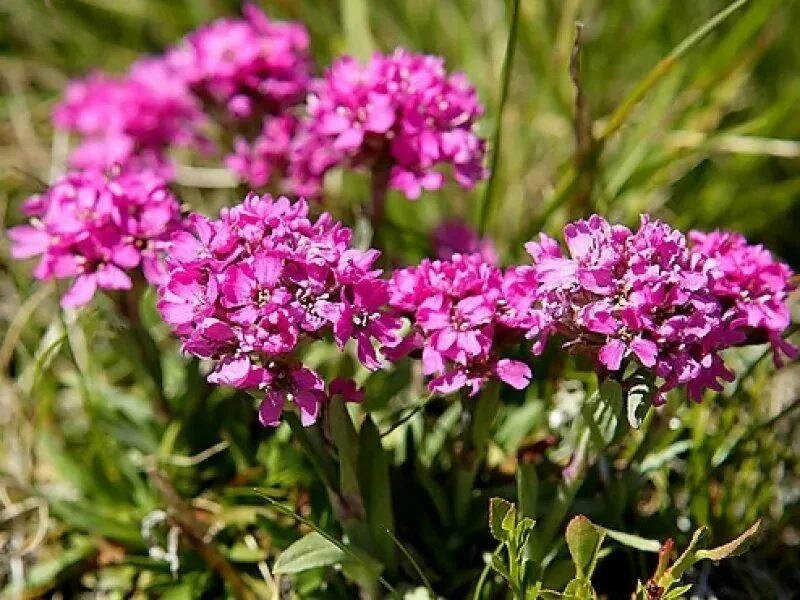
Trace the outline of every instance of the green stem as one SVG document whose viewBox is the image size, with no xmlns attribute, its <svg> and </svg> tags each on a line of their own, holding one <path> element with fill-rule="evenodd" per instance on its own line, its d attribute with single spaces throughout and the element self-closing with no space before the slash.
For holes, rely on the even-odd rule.
<svg viewBox="0 0 800 600">
<path fill-rule="evenodd" d="M 502 139 L 502 119 L 508 95 L 512 68 L 515 52 L 518 29 L 520 5 L 520 0 L 513 0 L 513 6 L 509 34 L 506 47 L 501 77 L 501 90 L 492 142 L 492 146 L 488 180 L 479 207 L 476 228 L 480 235 L 486 234 L 486 222 L 493 199 Z"/>
<path fill-rule="evenodd" d="M 750 0 L 737 0 L 722 10 L 680 42 L 668 55 L 658 62 L 611 115 L 600 140 L 605 141 L 619 129 L 626 121 L 632 111 L 645 96 L 675 65 L 679 59 L 722 23 L 736 11 L 744 6 Z"/>
</svg>

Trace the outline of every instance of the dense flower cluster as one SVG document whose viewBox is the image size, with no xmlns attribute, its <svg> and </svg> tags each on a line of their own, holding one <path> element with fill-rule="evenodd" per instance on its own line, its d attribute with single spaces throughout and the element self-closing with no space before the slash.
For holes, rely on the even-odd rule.
<svg viewBox="0 0 800 600">
<path fill-rule="evenodd" d="M 394 271 L 391 281 L 391 305 L 412 320 L 412 331 L 395 350 L 394 356 L 421 349 L 424 375 L 434 376 L 429 383 L 429 390 L 445 394 L 467 387 L 474 395 L 492 378 L 497 378 L 518 389 L 526 387 L 531 377 L 531 370 L 523 362 L 500 357 L 504 348 L 519 344 L 528 333 L 537 329 L 539 321 L 531 305 L 532 298 L 515 268 L 503 273 L 499 268 L 489 264 L 478 254 L 464 255 L 456 254 L 449 260 L 423 260 L 419 265 Z"/>
<path fill-rule="evenodd" d="M 128 271 L 139 266 L 150 283 L 159 283 L 164 275 L 162 257 L 169 235 L 181 226 L 180 205 L 163 180 L 149 172 L 106 173 L 94 170 L 70 173 L 59 179 L 41 195 L 31 197 L 25 204 L 23 210 L 31 219 L 30 224 L 9 229 L 13 257 L 21 259 L 42 255 L 33 274 L 39 279 L 74 278 L 74 283 L 60 301 L 64 307 L 76 307 L 87 303 L 98 289 L 131 289 L 132 281 Z"/>
<path fill-rule="evenodd" d="M 170 70 L 161 59 L 149 58 L 136 62 L 125 76 L 115 77 L 97 73 L 71 83 L 62 102 L 56 107 L 53 117 L 55 125 L 61 129 L 79 134 L 82 139 L 70 156 L 70 163 L 77 168 L 108 168 L 115 164 L 124 164 L 129 167 L 165 167 L 168 147 L 175 145 L 206 145 L 198 130 L 204 119 L 195 100 L 185 87 L 176 82 Z"/>
<path fill-rule="evenodd" d="M 388 56 L 377 54 L 364 67 L 350 56 L 337 60 L 321 79 L 314 83 L 307 102 L 307 115 L 293 152 L 290 184 L 296 193 L 307 196 L 319 195 L 325 172 L 337 166 L 388 170 L 388 185 L 403 192 L 410 199 L 418 199 L 423 189 L 434 190 L 442 187 L 445 176 L 436 167 L 450 164 L 457 183 L 468 188 L 486 175 L 483 165 L 485 142 L 474 133 L 473 126 L 482 109 L 474 89 L 462 74 L 447 75 L 442 58 L 413 54 L 400 49 Z"/>
<path fill-rule="evenodd" d="M 222 18 L 189 34 L 183 43 L 167 52 L 167 60 L 178 78 L 182 79 L 204 101 L 235 119 L 248 119 L 277 114 L 304 99 L 310 78 L 311 67 L 308 32 L 300 23 L 272 21 L 253 4 L 245 4 L 243 19 Z"/>
<path fill-rule="evenodd" d="M 355 340 L 359 360 L 371 370 L 381 366 L 374 344 L 395 345 L 401 320 L 384 309 L 389 299 L 388 283 L 380 278 L 380 271 L 372 268 L 379 252 L 355 250 L 351 244 L 351 231 L 324 213 L 315 221 L 309 220 L 307 202 L 248 194 L 242 204 L 222 210 L 217 221 L 195 214 L 190 217 L 190 230 L 174 234 L 168 260 L 169 280 L 159 289 L 159 310 L 183 342 L 185 352 L 218 361 L 208 380 L 238 388 L 266 391 L 258 413 L 264 425 L 278 425 L 285 402 L 290 401 L 299 409 L 303 424 L 313 423 L 328 394 L 339 393 L 350 399 L 354 392 L 352 384 L 337 381 L 327 392 L 321 377 L 301 364 L 296 351 L 305 343 L 330 334 L 341 348 L 351 339 Z"/>
<path fill-rule="evenodd" d="M 635 232 L 594 215 L 589 220 L 572 223 L 563 230 L 568 253 L 564 254 L 555 241 L 544 235 L 526 246 L 535 261 L 531 276 L 538 289 L 539 303 L 550 321 L 549 330 L 566 336 L 566 347 L 595 355 L 600 364 L 610 371 L 620 371 L 628 358 L 634 358 L 662 380 L 661 393 L 685 383 L 691 398 L 699 400 L 705 388 L 721 390 L 720 380 L 731 380 L 734 376 L 725 366 L 718 352 L 741 341 L 742 336 L 724 324 L 722 308 L 711 290 L 713 262 L 691 251 L 683 234 L 660 222 L 643 217 L 639 229 Z"/>
<path fill-rule="evenodd" d="M 722 306 L 722 318 L 728 327 L 745 333 L 747 343 L 760 343 L 768 341 L 772 344 L 776 363 L 781 363 L 781 352 L 792 358 L 796 357 L 798 351 L 780 337 L 790 323 L 791 317 L 787 300 L 789 292 L 793 289 L 791 281 L 793 274 L 789 266 L 776 260 L 763 245 L 749 245 L 742 234 L 720 231 L 707 233 L 691 231 L 689 237 L 693 250 L 711 259 L 714 264 L 711 276 L 711 290 Z"/>
<path fill-rule="evenodd" d="M 439 259 L 448 260 L 455 254 L 467 254 L 478 253 L 487 263 L 497 264 L 498 260 L 497 253 L 493 241 L 489 238 L 480 238 L 476 232 L 460 220 L 451 220 L 443 223 L 434 229 L 432 236 L 434 253 Z"/>
</svg>

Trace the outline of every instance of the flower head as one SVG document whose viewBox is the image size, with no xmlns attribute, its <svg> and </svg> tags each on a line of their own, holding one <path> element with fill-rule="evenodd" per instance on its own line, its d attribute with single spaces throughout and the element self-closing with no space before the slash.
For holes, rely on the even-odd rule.
<svg viewBox="0 0 800 600">
<path fill-rule="evenodd" d="M 524 363 L 500 357 L 504 347 L 519 344 L 524 338 L 525 333 L 537 327 L 538 319 L 531 306 L 531 296 L 527 296 L 511 281 L 517 279 L 517 272 L 511 269 L 504 274 L 499 268 L 486 262 L 477 254 L 466 255 L 454 254 L 449 261 L 424 259 L 419 265 L 394 271 L 391 282 L 391 305 L 412 320 L 412 331 L 396 350 L 396 354 L 421 350 L 424 373 L 432 377 L 428 389 L 442 393 L 450 393 L 467 386 L 472 394 L 477 393 L 490 378 L 497 378 L 519 389 L 526 387 L 532 373 Z"/>
<path fill-rule="evenodd" d="M 349 56 L 336 61 L 321 79 L 313 83 L 307 106 L 307 115 L 295 146 L 290 173 L 296 193 L 319 195 L 325 172 L 335 167 L 370 168 L 379 163 L 389 169 L 389 186 L 402 192 L 410 199 L 418 199 L 423 189 L 434 190 L 442 187 L 445 177 L 436 167 L 450 165 L 455 179 L 463 187 L 470 188 L 486 174 L 483 164 L 485 142 L 473 132 L 474 125 L 482 110 L 474 89 L 462 74 L 448 74 L 441 58 L 398 50 L 390 55 L 375 54 L 365 67 Z"/>
<path fill-rule="evenodd" d="M 68 85 L 65 98 L 55 109 L 53 119 L 57 127 L 81 135 L 81 142 L 71 154 L 69 163 L 78 168 L 108 168 L 116 164 L 138 167 L 162 168 L 166 166 L 166 152 L 171 145 L 207 145 L 197 129 L 205 120 L 194 99 L 185 87 L 176 82 L 169 68 L 162 59 L 148 58 L 136 62 L 125 76 L 113 77 L 98 72 Z"/>
<path fill-rule="evenodd" d="M 795 289 L 791 282 L 793 274 L 789 266 L 776 260 L 763 245 L 749 245 L 742 234 L 720 231 L 706 233 L 691 230 L 689 237 L 693 251 L 709 258 L 713 264 L 711 275 L 711 290 L 722 305 L 724 321 L 733 329 L 744 332 L 748 343 L 770 342 L 773 347 L 773 355 L 777 364 L 781 363 L 781 352 L 794 359 L 798 350 L 780 337 L 792 321 L 787 301 L 790 290 Z"/>
<path fill-rule="evenodd" d="M 395 345 L 401 322 L 387 310 L 388 292 L 380 271 L 373 268 L 378 252 L 357 250 L 351 247 L 351 231 L 325 214 L 311 221 L 306 202 L 249 194 L 242 204 L 222 210 L 218 220 L 192 215 L 189 230 L 175 234 L 167 263 L 169 278 L 159 289 L 159 310 L 191 354 L 218 361 L 208 380 L 242 389 L 262 390 L 265 394 L 259 414 L 265 425 L 277 425 L 287 400 L 299 410 L 304 424 L 315 422 L 320 406 L 328 397 L 322 378 L 300 363 L 299 351 L 307 344 L 330 335 L 341 348 L 351 339 L 355 341 L 358 357 L 367 368 L 376 369 L 381 365 L 375 345 Z M 337 381 L 329 393 L 337 393 L 350 400 L 360 397 L 354 386 Z"/>
<path fill-rule="evenodd" d="M 638 230 L 634 232 L 622 226 L 614 226 L 595 214 L 590 219 L 569 224 L 564 231 L 567 253 L 546 235 L 526 246 L 535 263 L 528 275 L 537 290 L 537 304 L 547 316 L 549 331 L 561 334 L 566 338 L 565 346 L 574 351 L 591 354 L 605 370 L 620 371 L 630 358 L 655 373 L 662 381 L 661 392 L 686 383 L 690 396 L 699 400 L 705 388 L 721 390 L 720 380 L 731 380 L 733 375 L 725 366 L 719 352 L 740 340 L 741 336 L 726 325 L 719 302 L 711 291 L 713 264 L 704 257 L 691 251 L 683 234 L 658 221 L 643 216 Z"/>
<path fill-rule="evenodd" d="M 31 219 L 29 224 L 16 227 L 8 231 L 12 244 L 12 255 L 19 259 L 42 256 L 33 274 L 39 279 L 74 278 L 74 283 L 61 300 L 63 307 L 76 307 L 87 303 L 98 289 L 129 289 L 132 285 L 129 270 L 140 267 L 148 281 L 159 283 L 163 276 L 163 252 L 168 238 L 181 224 L 180 205 L 163 180 L 149 172 L 106 173 L 94 170 L 69 173 L 60 178 L 42 194 L 29 198 L 23 209 Z"/>
<path fill-rule="evenodd" d="M 208 104 L 223 111 L 234 120 L 259 118 L 265 115 L 275 115 L 304 99 L 310 77 L 309 37 L 306 29 L 300 23 L 271 21 L 257 6 L 247 3 L 244 8 L 244 19 L 223 18 L 213 22 L 189 34 L 184 41 L 167 53 L 167 59 L 176 74 L 201 98 Z"/>
</svg>

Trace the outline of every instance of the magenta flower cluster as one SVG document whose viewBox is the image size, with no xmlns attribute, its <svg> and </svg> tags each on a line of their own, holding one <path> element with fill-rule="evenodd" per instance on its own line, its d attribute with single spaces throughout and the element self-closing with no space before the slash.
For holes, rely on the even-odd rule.
<svg viewBox="0 0 800 600">
<path fill-rule="evenodd" d="M 776 260 L 763 245 L 749 245 L 742 234 L 720 231 L 706 233 L 691 230 L 689 240 L 694 251 L 710 258 L 713 264 L 709 287 L 722 306 L 722 318 L 727 327 L 743 333 L 747 343 L 760 343 L 769 342 L 772 346 L 776 364 L 781 365 L 781 353 L 793 359 L 797 357 L 797 349 L 782 339 L 781 334 L 789 327 L 791 319 L 788 302 L 788 295 L 795 287 L 791 281 L 794 274 L 787 265 Z"/>
<path fill-rule="evenodd" d="M 78 134 L 81 140 L 70 156 L 70 164 L 76 168 L 108 168 L 116 164 L 123 164 L 127 167 L 164 169 L 167 165 L 167 151 L 172 146 L 194 146 L 205 148 L 207 143 L 199 132 L 205 118 L 196 101 L 180 83 L 162 60 L 154 58 L 137 61 L 126 75 L 115 77 L 97 73 L 71 83 L 62 102 L 55 109 L 53 119 L 57 128 Z"/>
<path fill-rule="evenodd" d="M 215 221 L 196 214 L 191 216 L 189 230 L 174 234 L 168 257 L 169 278 L 159 289 L 159 310 L 191 354 L 218 361 L 208 381 L 265 393 L 259 412 L 262 423 L 277 426 L 285 403 L 295 404 L 305 425 L 315 422 L 321 405 L 334 392 L 354 400 L 355 389 L 351 382 L 337 380 L 327 391 L 321 376 L 301 364 L 298 353 L 307 343 L 330 336 L 341 347 L 354 339 L 359 360 L 370 370 L 382 365 L 375 346 L 397 344 L 401 320 L 386 309 L 389 298 L 388 284 L 374 267 L 379 252 L 353 249 L 350 230 L 323 213 L 315 222 L 309 218 L 307 202 L 249 194 L 242 204 L 223 210 Z"/>
<path fill-rule="evenodd" d="M 75 280 L 60 302 L 65 307 L 76 307 L 86 304 L 98 289 L 125 290 L 132 288 L 131 270 L 140 268 L 147 280 L 154 284 L 160 283 L 164 277 L 163 253 L 170 234 L 182 227 L 179 203 L 160 178 L 149 172 L 109 173 L 93 170 L 70 173 L 57 180 L 45 193 L 29 198 L 22 209 L 30 218 L 30 223 L 10 229 L 8 233 L 12 243 L 12 256 L 19 259 L 41 256 L 33 275 L 40 280 L 71 278 Z"/>
<path fill-rule="evenodd" d="M 473 396 L 491 379 L 497 378 L 518 389 L 526 388 L 531 377 L 531 370 L 525 363 L 502 357 L 502 351 L 508 347 L 519 346 L 526 336 L 538 330 L 539 318 L 532 304 L 533 297 L 526 289 L 516 269 L 502 270 L 488 263 L 478 254 L 454 254 L 450 260 L 424 260 L 417 266 L 396 270 L 391 279 L 391 306 L 410 319 L 413 325 L 410 333 L 391 353 L 393 357 L 421 350 L 423 373 L 432 377 L 428 385 L 430 391 L 447 394 L 466 387 Z"/>
<path fill-rule="evenodd" d="M 731 381 L 735 375 L 725 367 L 720 351 L 744 342 L 746 338 L 726 299 L 731 290 L 719 267 L 722 261 L 711 257 L 711 247 L 692 249 L 684 235 L 663 223 L 643 217 L 639 228 L 635 232 L 596 216 L 568 225 L 563 232 L 567 248 L 566 255 L 555 241 L 544 235 L 526 246 L 535 263 L 527 276 L 537 289 L 537 304 L 546 317 L 545 333 L 563 336 L 565 348 L 594 356 L 603 369 L 619 373 L 633 359 L 660 379 L 659 395 L 681 384 L 686 384 L 691 399 L 700 400 L 705 389 L 722 390 L 721 381 Z M 771 301 L 785 306 L 787 273 L 783 266 L 776 269 L 780 283 L 774 282 Z M 754 309 L 750 297 L 740 296 L 742 303 L 733 310 L 749 312 Z M 743 252 L 749 254 L 754 248 L 743 246 Z"/>
<path fill-rule="evenodd" d="M 167 52 L 166 59 L 176 76 L 186 84 L 208 106 L 223 111 L 223 115 L 235 119 L 259 119 L 266 115 L 276 115 L 302 101 L 306 94 L 311 72 L 308 32 L 300 23 L 271 21 L 255 4 L 246 3 L 243 9 L 244 19 L 224 18 L 213 22 L 189 34 L 183 42 Z"/>
<path fill-rule="evenodd" d="M 321 193 L 323 177 L 331 169 L 337 167 L 386 171 L 389 186 L 400 191 L 410 199 L 417 199 L 423 190 L 437 190 L 444 185 L 444 175 L 438 167 L 450 165 L 455 181 L 468 189 L 487 174 L 483 165 L 485 143 L 474 131 L 475 120 L 483 113 L 475 91 L 462 74 L 447 74 L 442 58 L 398 50 L 390 55 L 376 54 L 364 67 L 351 57 L 340 58 L 328 69 L 323 78 L 314 82 L 307 103 L 307 112 L 292 153 L 289 172 L 291 190 L 300 195 L 317 196 Z"/>
</svg>

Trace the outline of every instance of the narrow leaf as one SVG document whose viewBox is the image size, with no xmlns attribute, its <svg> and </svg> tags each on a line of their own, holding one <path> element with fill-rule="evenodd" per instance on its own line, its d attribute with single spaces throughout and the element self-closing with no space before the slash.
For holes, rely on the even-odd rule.
<svg viewBox="0 0 800 600">
<path fill-rule="evenodd" d="M 389 477 L 389 466 L 385 451 L 382 446 L 378 430 L 371 418 L 367 416 L 359 432 L 358 449 L 358 476 L 371 538 L 378 557 L 386 565 L 393 568 L 395 561 L 395 554 L 392 539 L 394 528 L 391 488 Z"/>
<path fill-rule="evenodd" d="M 647 552 L 658 552 L 661 547 L 661 543 L 656 540 L 641 537 L 636 535 L 610 529 L 605 528 L 605 532 L 608 537 L 626 546 Z"/>
<path fill-rule="evenodd" d="M 342 562 L 346 559 L 346 554 L 338 547 L 315 531 L 292 543 L 278 558 L 274 566 L 273 572 L 277 574 L 289 574 L 302 572 L 310 569 L 328 566 Z"/>
<path fill-rule="evenodd" d="M 696 554 L 698 560 L 707 559 L 718 561 L 730 557 L 738 556 L 746 552 L 759 531 L 761 526 L 761 520 L 758 520 L 742 534 L 733 540 L 723 545 L 714 548 L 703 550 L 698 550 Z"/>
</svg>

